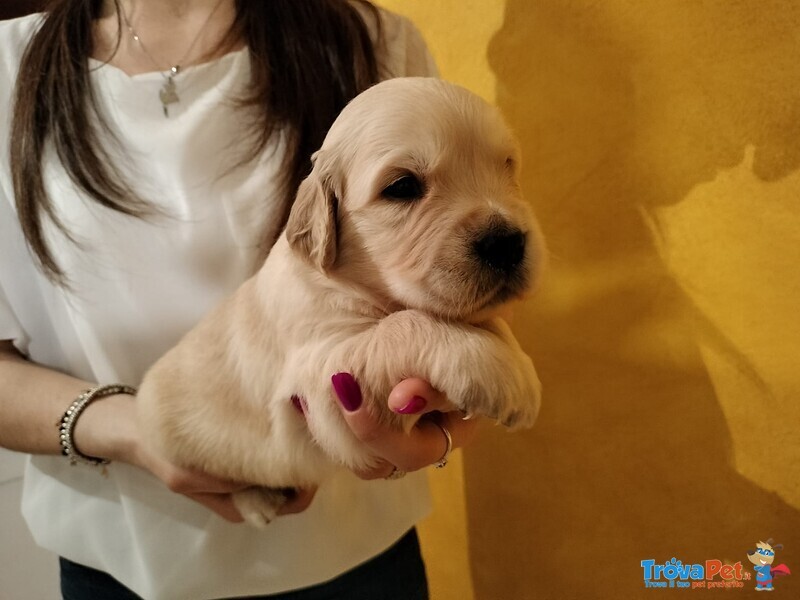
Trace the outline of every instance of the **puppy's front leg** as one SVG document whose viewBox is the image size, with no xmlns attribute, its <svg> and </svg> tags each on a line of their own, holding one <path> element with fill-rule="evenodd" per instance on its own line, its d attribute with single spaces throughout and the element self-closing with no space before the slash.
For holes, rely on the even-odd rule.
<svg viewBox="0 0 800 600">
<path fill-rule="evenodd" d="M 541 394 L 541 385 L 531 360 L 522 350 L 505 322 L 500 319 L 492 319 L 479 326 L 441 320 L 416 310 L 406 310 L 392 314 L 381 321 L 371 335 L 364 355 L 365 373 L 358 378 L 380 396 L 402 379 L 416 376 L 425 379 L 435 388 L 444 393 L 455 406 L 469 413 L 487 416 L 510 428 L 532 427 L 538 412 Z"/>
</svg>

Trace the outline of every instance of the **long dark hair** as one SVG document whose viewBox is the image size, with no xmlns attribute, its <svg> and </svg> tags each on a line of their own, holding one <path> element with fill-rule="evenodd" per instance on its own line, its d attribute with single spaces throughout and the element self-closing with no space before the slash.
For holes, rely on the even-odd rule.
<svg viewBox="0 0 800 600">
<path fill-rule="evenodd" d="M 147 201 L 135 195 L 115 167 L 93 123 L 107 129 L 90 83 L 88 60 L 93 48 L 92 21 L 100 16 L 103 0 L 54 0 L 43 23 L 30 42 L 22 58 L 16 87 L 10 145 L 11 169 L 18 216 L 27 241 L 46 276 L 64 286 L 68 279 L 48 246 L 41 223 L 44 214 L 69 237 L 47 195 L 42 170 L 42 157 L 49 141 L 72 181 L 92 199 L 111 209 L 142 218 L 152 210 Z M 318 148 L 335 117 L 350 99 L 379 80 L 379 70 L 375 49 L 362 13 L 346 0 L 236 0 L 237 15 L 230 34 L 246 42 L 253 66 L 250 94 L 243 103 L 261 108 L 257 130 L 250 156 L 256 156 L 279 130 L 288 145 L 283 161 L 280 186 L 287 213 L 300 182 L 310 170 L 310 155 Z M 381 25 L 376 8 L 364 0 L 359 0 L 364 6 L 364 15 Z"/>
</svg>

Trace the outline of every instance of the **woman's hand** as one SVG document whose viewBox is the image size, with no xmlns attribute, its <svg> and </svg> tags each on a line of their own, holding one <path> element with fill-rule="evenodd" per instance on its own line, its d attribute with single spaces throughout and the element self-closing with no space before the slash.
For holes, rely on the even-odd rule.
<svg viewBox="0 0 800 600">
<path fill-rule="evenodd" d="M 475 420 L 463 420 L 463 414 L 450 404 L 442 393 L 434 389 L 424 380 L 414 378 L 401 381 L 390 393 L 388 405 L 395 413 L 423 415 L 409 433 L 386 427 L 373 418 L 363 406 L 361 391 L 354 377 L 348 373 L 338 373 L 332 377 L 333 388 L 340 401 L 346 421 L 358 439 L 384 460 L 372 470 L 356 472 L 359 477 L 366 479 L 386 478 L 396 470 L 407 472 L 421 469 L 436 463 L 446 454 L 447 440 L 439 426 L 433 422 L 433 417 L 451 433 L 453 449 L 467 445 L 475 436 L 477 424 Z M 436 415 L 427 416 L 430 412 Z"/>
<path fill-rule="evenodd" d="M 233 502 L 233 493 L 245 489 L 247 485 L 214 477 L 200 471 L 191 470 L 178 467 L 142 448 L 130 463 L 147 470 L 159 479 L 173 492 L 184 495 L 208 508 L 227 521 L 238 524 L 244 520 Z"/>
<path fill-rule="evenodd" d="M 182 468 L 158 455 L 142 443 L 137 422 L 134 397 L 122 394 L 107 397 L 87 407 L 76 424 L 75 443 L 83 453 L 130 464 L 145 469 L 157 477 L 171 491 L 184 495 L 208 508 L 230 523 L 241 523 L 243 519 L 233 502 L 233 493 L 246 489 L 251 485 L 219 478 L 200 471 Z M 303 511 L 311 503 L 316 489 L 298 490 L 277 513 L 289 514 Z"/>
<path fill-rule="evenodd" d="M 76 447 L 86 455 L 104 458 L 137 466 L 152 473 L 171 491 L 185 495 L 210 509 L 226 520 L 232 522 L 242 522 L 243 518 L 233 504 L 232 493 L 248 487 L 240 483 L 228 481 L 197 471 L 181 468 L 160 457 L 142 443 L 136 416 L 135 397 L 128 395 L 120 394 L 107 397 L 88 406 L 76 423 L 74 437 Z"/>
<path fill-rule="evenodd" d="M 86 455 L 134 465 L 152 473 L 173 491 L 183 494 L 207 507 L 228 521 L 240 523 L 243 519 L 233 504 L 232 493 L 250 487 L 245 484 L 223 480 L 204 473 L 181 468 L 157 455 L 142 443 L 137 420 L 135 398 L 129 395 L 119 394 L 105 397 L 88 405 L 76 422 L 72 440 L 80 452 Z M 3 417 L 0 421 L 0 445 L 23 453 L 60 455 L 62 449 L 54 421 L 69 406 L 69 402 L 90 387 L 90 383 L 28 361 L 17 351 L 11 341 L 0 339 L 0 404 L 3 408 Z M 314 497 L 315 489 L 298 490 L 280 510 L 279 515 L 304 511 Z"/>
<path fill-rule="evenodd" d="M 137 464 L 154 474 L 173 492 L 182 494 L 210 509 L 227 521 L 240 524 L 244 519 L 233 502 L 233 493 L 246 489 L 250 485 L 218 478 L 199 471 L 181 468 L 145 450 L 140 450 Z M 298 489 L 278 511 L 278 516 L 302 512 L 309 506 L 316 492 L 316 488 Z"/>
</svg>

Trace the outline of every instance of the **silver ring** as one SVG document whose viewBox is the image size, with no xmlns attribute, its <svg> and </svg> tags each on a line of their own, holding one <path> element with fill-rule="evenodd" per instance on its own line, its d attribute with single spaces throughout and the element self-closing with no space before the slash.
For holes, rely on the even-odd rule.
<svg viewBox="0 0 800 600">
<path fill-rule="evenodd" d="M 447 465 L 448 459 L 453 447 L 453 442 L 451 434 L 445 426 L 435 421 L 432 421 L 442 432 L 444 434 L 446 441 L 446 450 L 442 456 L 434 465 L 435 468 L 440 469 Z"/>
<path fill-rule="evenodd" d="M 401 470 L 394 466 L 392 472 L 383 479 L 390 480 L 395 480 L 400 479 L 406 476 L 407 472 Z"/>
</svg>

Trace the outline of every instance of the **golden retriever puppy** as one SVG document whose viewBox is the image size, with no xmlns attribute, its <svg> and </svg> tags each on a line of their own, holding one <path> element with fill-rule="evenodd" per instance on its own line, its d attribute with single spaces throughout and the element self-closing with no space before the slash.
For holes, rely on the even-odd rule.
<svg viewBox="0 0 800 600">
<path fill-rule="evenodd" d="M 539 228 L 517 185 L 517 146 L 497 110 L 463 88 L 431 78 L 405 78 L 382 82 L 355 98 L 340 114 L 313 160 L 313 171 L 301 185 L 286 228 L 259 271 L 151 368 L 140 389 L 138 403 L 143 427 L 159 450 L 177 464 L 260 486 L 238 494 L 234 499 L 247 522 L 266 525 L 285 499 L 279 489 L 319 485 L 333 468 L 367 468 L 376 460 L 348 429 L 331 391 L 332 374 L 351 372 L 361 386 L 365 403 L 375 415 L 398 427 L 410 428 L 416 418 L 392 414 L 385 404 L 393 387 L 404 378 L 423 377 L 464 412 L 487 416 L 512 429 L 532 426 L 540 403 L 540 384 L 533 365 L 496 311 L 530 289 L 539 273 L 544 252 Z M 305 399 L 304 416 L 291 404 L 292 395 Z"/>
</svg>

